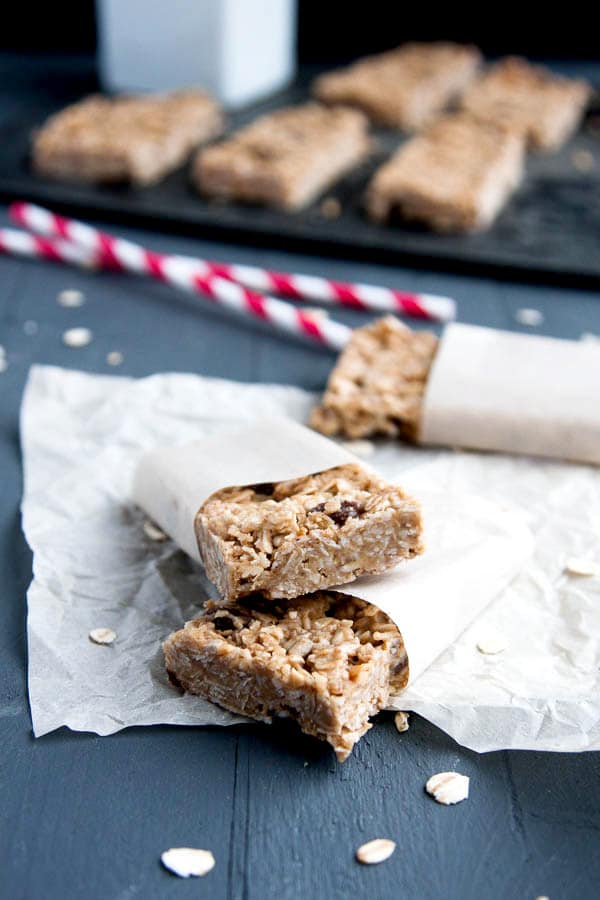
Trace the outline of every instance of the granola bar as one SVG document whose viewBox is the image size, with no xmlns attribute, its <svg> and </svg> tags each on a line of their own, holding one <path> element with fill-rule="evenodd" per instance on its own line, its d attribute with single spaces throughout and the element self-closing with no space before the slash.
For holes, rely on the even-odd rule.
<svg viewBox="0 0 600 900">
<path fill-rule="evenodd" d="M 33 139 L 32 161 L 34 169 L 41 174 L 52 178 L 85 182 L 131 182 L 138 185 L 145 185 L 158 181 L 185 161 L 194 147 L 220 133 L 224 124 L 219 105 L 202 91 L 190 90 L 161 95 L 109 97 L 94 95 L 70 106 L 49 118 Z"/>
<path fill-rule="evenodd" d="M 474 76 L 480 63 L 481 55 L 475 47 L 443 42 L 431 43 L 407 43 L 396 49 L 360 60 L 347 68 L 327 73 L 317 78 L 313 86 L 313 92 L 322 102 L 347 104 L 361 109 L 374 121 L 387 126 L 411 131 L 420 129 L 429 122 L 463 91 Z"/>
<path fill-rule="evenodd" d="M 224 606 L 209 601 L 203 614 L 169 637 L 164 645 L 166 667 L 173 684 L 240 714 L 268 722 L 274 716 L 292 716 L 303 731 L 330 743 L 341 763 L 347 758 L 355 744 L 370 727 L 369 718 L 388 705 L 390 695 L 402 689 L 408 681 L 408 662 L 401 635 L 394 623 L 375 606 L 340 593 L 321 592 L 292 600 L 266 604 L 257 596 L 247 602 Z"/>
<path fill-rule="evenodd" d="M 224 599 L 232 600 L 258 591 L 270 598 L 287 598 L 349 582 L 364 574 L 380 574 L 401 560 L 422 553 L 420 506 L 397 486 L 389 484 L 368 469 L 358 464 L 347 464 L 313 475 L 273 484 L 224 489 L 212 495 L 203 505 L 196 516 L 195 529 L 201 556 L 208 576 Z"/>
<path fill-rule="evenodd" d="M 378 435 L 397 436 L 414 441 L 418 435 L 423 397 L 428 376 L 438 344 L 436 336 L 427 332 L 413 332 L 390 315 L 354 331 L 351 340 L 343 351 L 329 379 L 321 405 L 313 411 L 310 423 L 315 429 L 329 436 L 341 434 L 351 438 L 357 438 Z"/>
<path fill-rule="evenodd" d="M 533 65 L 523 59 L 509 56 L 493 66 L 467 90 L 462 99 L 462 106 L 472 114 L 484 120 L 502 124 L 524 134 L 530 147 L 542 150 L 553 150 L 565 143 L 579 125 L 590 95 L 590 87 L 585 81 L 562 77 L 541 66 Z"/>
<path fill-rule="evenodd" d="M 367 191 L 367 208 L 371 219 L 382 222 L 396 212 L 406 219 L 418 221 L 439 232 L 469 232 L 483 229 L 491 224 L 521 180 L 524 167 L 524 144 L 521 135 L 490 123 L 480 122 L 465 113 L 443 116 L 401 147 L 394 156 L 375 173 Z"/>
<path fill-rule="evenodd" d="M 195 160 L 193 178 L 199 191 L 209 196 L 267 205 L 289 210 L 297 209 L 307 205 L 340 177 L 363 161 L 371 151 L 366 118 L 358 111 L 340 108 L 329 108 L 316 103 L 308 103 L 302 106 L 282 109 L 260 118 L 225 141 L 200 151 Z"/>
</svg>

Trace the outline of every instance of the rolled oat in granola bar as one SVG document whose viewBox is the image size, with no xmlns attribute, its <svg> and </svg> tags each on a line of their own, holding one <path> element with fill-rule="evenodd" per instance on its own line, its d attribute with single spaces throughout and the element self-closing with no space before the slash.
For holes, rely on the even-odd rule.
<svg viewBox="0 0 600 900">
<path fill-rule="evenodd" d="M 350 582 L 364 574 L 380 574 L 404 559 L 421 553 L 421 517 L 418 503 L 404 493 L 400 487 L 389 484 L 368 469 L 358 464 L 347 464 L 313 475 L 278 483 L 220 490 L 200 507 L 195 524 L 198 543 L 207 574 L 227 601 L 260 591 L 269 598 L 293 598 L 305 593 Z"/>
<path fill-rule="evenodd" d="M 239 714 L 266 721 L 275 716 L 292 716 L 303 731 L 331 743 L 340 762 L 345 760 L 358 740 L 370 727 L 369 718 L 388 705 L 390 695 L 402 689 L 408 681 L 408 662 L 401 635 L 394 623 L 376 607 L 364 601 L 336 592 L 320 592 L 292 600 L 265 603 L 261 597 L 253 597 L 244 602 L 222 606 L 209 601 L 203 613 L 167 639 L 164 645 L 166 667 L 173 683 Z"/>
</svg>

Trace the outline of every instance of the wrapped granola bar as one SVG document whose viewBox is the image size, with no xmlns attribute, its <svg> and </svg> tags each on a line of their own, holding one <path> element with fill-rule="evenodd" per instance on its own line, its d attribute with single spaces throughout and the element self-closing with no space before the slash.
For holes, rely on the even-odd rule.
<svg viewBox="0 0 600 900">
<path fill-rule="evenodd" d="M 597 399 L 597 386 L 600 382 L 600 349 L 592 344 L 508 332 L 461 324 L 449 324 L 440 339 L 429 333 L 413 333 L 390 315 L 357 330 L 332 371 L 321 404 L 312 412 L 311 425 L 328 436 L 343 435 L 354 438 L 378 435 L 397 436 L 417 443 L 526 454 L 600 464 L 600 406 Z"/>
<path fill-rule="evenodd" d="M 225 601 L 232 601 L 257 592 L 268 598 L 291 598 L 354 580 L 364 574 L 377 575 L 422 552 L 420 511 L 418 503 L 395 485 L 390 485 L 347 452 L 292 422 L 270 421 L 242 436 L 217 438 L 212 442 L 147 455 L 138 468 L 133 497 L 189 554 L 200 560 Z"/>
</svg>

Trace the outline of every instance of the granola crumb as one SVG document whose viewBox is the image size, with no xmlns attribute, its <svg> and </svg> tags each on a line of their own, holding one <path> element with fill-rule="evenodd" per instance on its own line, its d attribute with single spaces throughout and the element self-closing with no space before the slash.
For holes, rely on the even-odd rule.
<svg viewBox="0 0 600 900">
<path fill-rule="evenodd" d="M 577 557 L 570 557 L 566 560 L 564 569 L 567 574 L 572 575 L 589 577 L 600 575 L 600 563 L 593 560 Z"/>
<path fill-rule="evenodd" d="M 334 197 L 325 197 L 320 205 L 320 212 L 323 217 L 329 220 L 337 219 L 341 215 L 342 209 L 340 201 Z"/>
<path fill-rule="evenodd" d="M 90 329 L 83 327 L 76 327 L 67 330 L 63 333 L 62 340 L 65 345 L 72 348 L 81 348 L 89 345 L 93 338 L 93 335 Z"/>
<path fill-rule="evenodd" d="M 200 849 L 184 847 L 166 849 L 161 855 L 161 862 L 166 869 L 181 878 L 198 877 L 206 875 L 215 866 L 215 858 L 211 851 Z"/>
<path fill-rule="evenodd" d="M 121 365 L 124 359 L 123 354 L 119 351 L 112 351 L 107 354 L 106 359 L 107 364 L 115 367 Z"/>
<path fill-rule="evenodd" d="M 571 161 L 575 169 L 583 173 L 590 173 L 595 167 L 595 160 L 593 154 L 588 150 L 584 149 L 574 150 L 571 156 Z"/>
<path fill-rule="evenodd" d="M 356 854 L 356 858 L 360 863 L 368 865 L 378 864 L 388 859 L 395 851 L 396 845 L 394 841 L 387 839 L 375 839 L 364 844 L 357 849 Z"/>
<path fill-rule="evenodd" d="M 146 520 L 143 527 L 145 535 L 151 540 L 157 542 L 162 542 L 168 540 L 168 535 L 154 523 L 150 520 Z"/>
<path fill-rule="evenodd" d="M 395 716 L 394 719 L 395 726 L 398 732 L 401 733 L 406 732 L 409 728 L 409 714 L 402 711 L 398 711 Z"/>
<path fill-rule="evenodd" d="M 542 324 L 544 320 L 544 315 L 539 309 L 523 308 L 517 310 L 515 314 L 515 318 L 518 323 L 530 327 L 536 327 Z"/>
<path fill-rule="evenodd" d="M 479 638 L 476 645 L 479 652 L 485 655 L 495 655 L 501 653 L 507 648 L 504 639 L 500 634 L 489 632 Z"/>
<path fill-rule="evenodd" d="M 109 628 L 103 627 L 101 628 L 92 629 L 89 633 L 89 639 L 94 643 L 101 645 L 110 645 L 115 641 L 117 636 L 115 632 Z"/>
<path fill-rule="evenodd" d="M 77 308 L 82 306 L 85 301 L 85 295 L 81 291 L 74 289 L 63 289 L 57 296 L 57 301 L 61 306 L 71 308 Z"/>
<path fill-rule="evenodd" d="M 469 794 L 469 777 L 452 771 L 439 773 L 430 777 L 426 783 L 425 788 L 428 793 L 439 803 L 443 805 L 451 805 L 456 804 L 468 798 Z"/>
</svg>

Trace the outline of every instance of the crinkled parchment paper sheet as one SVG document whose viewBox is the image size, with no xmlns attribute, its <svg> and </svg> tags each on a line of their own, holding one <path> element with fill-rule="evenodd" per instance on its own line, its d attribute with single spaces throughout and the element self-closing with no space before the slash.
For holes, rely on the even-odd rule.
<svg viewBox="0 0 600 900">
<path fill-rule="evenodd" d="M 304 422 L 314 398 L 295 388 L 239 384 L 189 375 L 159 375 L 137 381 L 36 366 L 31 372 L 22 411 L 22 440 L 25 470 L 24 529 L 34 552 L 34 578 L 29 593 L 29 687 L 35 733 L 40 735 L 62 725 L 107 734 L 131 724 L 230 724 L 241 720 L 197 698 L 175 696 L 164 678 L 160 644 L 165 635 L 193 613 L 207 585 L 198 567 L 170 543 L 151 542 L 142 532 L 143 516 L 126 503 L 134 461 L 145 448 L 195 440 L 199 434 L 232 429 L 263 416 L 286 415 Z M 524 508 L 537 539 L 535 558 L 503 594 L 404 692 L 400 706 L 421 713 L 466 746 L 482 751 L 513 747 L 560 750 L 600 749 L 600 579 L 566 577 L 562 570 L 566 555 L 600 557 L 600 472 L 587 467 L 489 455 L 409 450 L 387 443 L 370 460 L 387 478 L 407 480 L 406 469 L 431 459 L 431 464 L 409 474 L 410 488 L 472 493 Z M 502 632 L 507 650 L 496 656 L 484 656 L 475 648 L 479 636 L 492 630 Z M 98 647 L 86 639 L 90 628 L 112 626 L 119 636 L 111 647 Z"/>
</svg>

